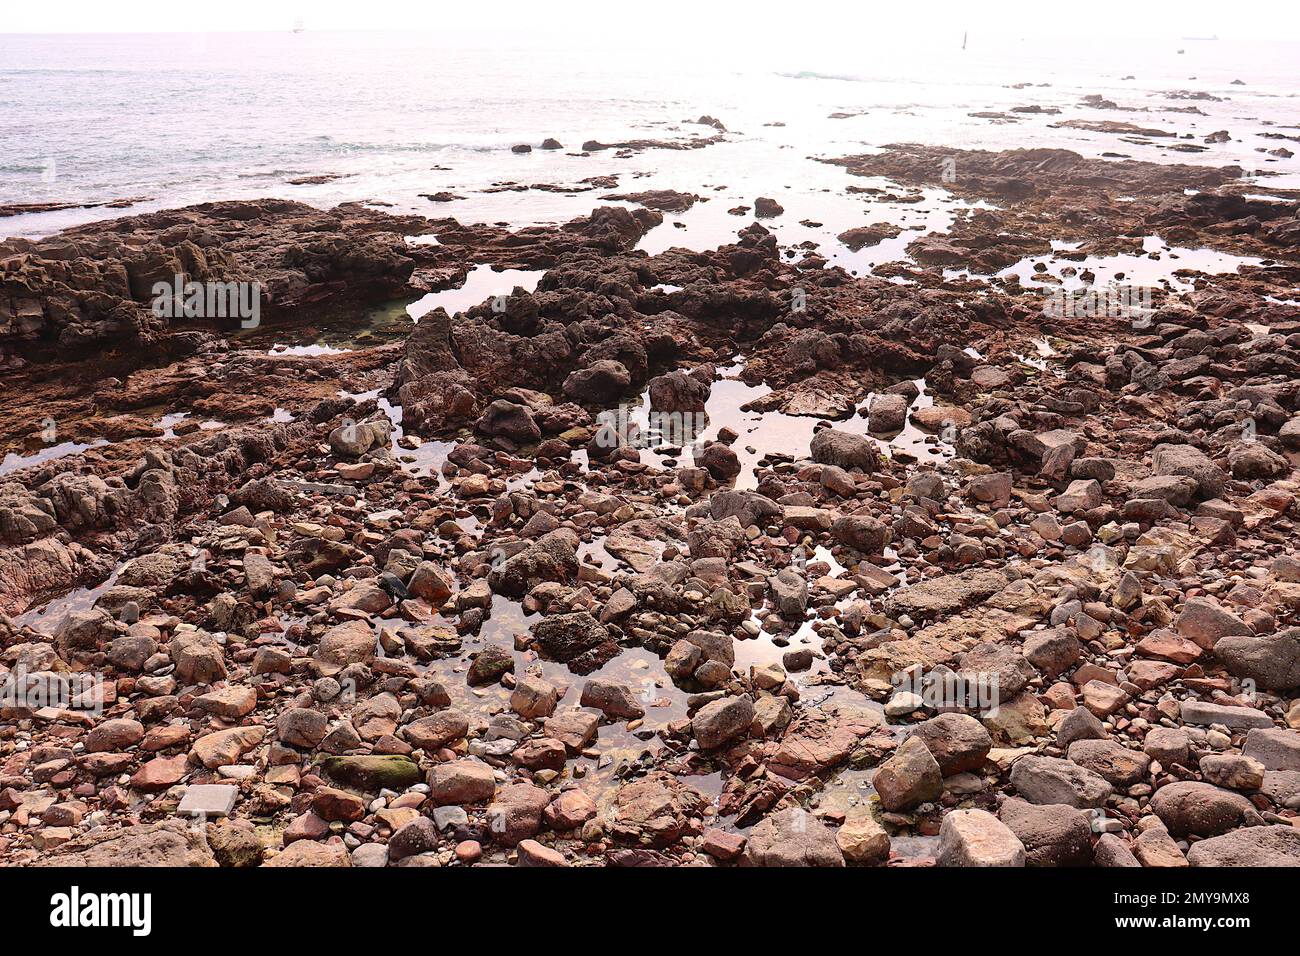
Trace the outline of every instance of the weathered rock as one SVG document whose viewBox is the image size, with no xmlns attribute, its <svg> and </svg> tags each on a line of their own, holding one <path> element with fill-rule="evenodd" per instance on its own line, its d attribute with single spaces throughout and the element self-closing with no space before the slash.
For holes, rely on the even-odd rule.
<svg viewBox="0 0 1300 956">
<path fill-rule="evenodd" d="M 577 674 L 586 674 L 602 666 L 619 653 L 619 647 L 613 640 L 608 629 L 585 611 L 547 616 L 533 626 L 533 633 L 542 649 L 555 660 L 569 664 L 570 670 Z"/>
<path fill-rule="evenodd" d="M 919 804 L 937 799 L 943 792 L 943 781 L 939 765 L 921 737 L 913 736 L 908 738 L 891 757 L 878 767 L 872 779 L 872 783 L 880 797 L 881 805 L 891 811 L 909 810 Z"/>
<path fill-rule="evenodd" d="M 1292 628 L 1270 635 L 1257 637 L 1242 633 L 1221 636 L 1213 646 L 1215 655 L 1234 676 L 1255 681 L 1259 689 L 1277 691 L 1293 690 L 1300 687 L 1300 628 Z"/>
<path fill-rule="evenodd" d="M 94 728 L 86 736 L 84 742 L 85 752 L 91 753 L 119 751 L 138 743 L 144 738 L 144 726 L 137 721 L 125 718 L 106 720 Z"/>
<path fill-rule="evenodd" d="M 226 678 L 226 671 L 223 649 L 214 637 L 202 631 L 192 631 L 178 634 L 172 638 L 168 646 L 169 654 L 175 666 L 175 677 L 184 684 L 208 684 Z"/>
<path fill-rule="evenodd" d="M 1147 775 L 1151 760 L 1144 752 L 1126 748 L 1114 740 L 1082 739 L 1069 744 L 1068 758 L 1080 766 L 1095 773 L 1116 787 L 1127 787 L 1142 781 Z"/>
<path fill-rule="evenodd" d="M 466 758 L 437 765 L 429 771 L 428 780 L 430 798 L 435 805 L 462 805 L 492 800 L 496 790 L 495 776 L 491 767 L 479 761 Z"/>
<path fill-rule="evenodd" d="M 597 814 L 597 806 L 594 800 L 581 790 L 574 788 L 563 792 L 546 807 L 543 813 L 547 826 L 558 831 L 567 831 L 575 829 Z"/>
<path fill-rule="evenodd" d="M 629 720 L 633 720 L 644 716 L 645 710 L 633 693 L 625 684 L 604 679 L 594 678 L 588 680 L 583 687 L 579 704 L 601 710 L 607 717 Z"/>
<path fill-rule="evenodd" d="M 181 821 L 170 820 L 159 823 L 92 832 L 64 843 L 40 858 L 35 865 L 61 867 L 216 867 L 217 862 L 203 832 Z"/>
<path fill-rule="evenodd" d="M 328 629 L 321 639 L 314 657 L 317 669 L 322 675 L 331 676 L 351 664 L 364 662 L 374 658 L 376 641 L 373 629 L 368 623 L 358 620 L 350 620 Z"/>
<path fill-rule="evenodd" d="M 576 556 L 577 538 L 572 530 L 561 528 L 542 536 L 518 553 L 505 560 L 488 575 L 488 583 L 495 592 L 512 597 L 521 597 L 539 583 L 550 581 L 563 583 L 574 579 L 578 573 L 578 561 Z"/>
<path fill-rule="evenodd" d="M 1249 730 L 1243 750 L 1244 755 L 1257 761 L 1268 771 L 1283 771 L 1300 772 L 1300 731 L 1269 727 Z"/>
<path fill-rule="evenodd" d="M 813 461 L 823 464 L 834 465 L 850 471 L 858 470 L 873 474 L 879 470 L 880 462 L 879 455 L 873 442 L 862 436 L 829 428 L 817 432 L 812 439 L 810 445 L 810 453 Z"/>
<path fill-rule="evenodd" d="M 735 451 L 728 446 L 718 442 L 712 442 L 704 447 L 696 456 L 696 464 L 700 467 L 705 468 L 716 481 L 723 482 L 730 481 L 740 474 L 741 466 L 739 458 Z"/>
<path fill-rule="evenodd" d="M 1022 867 L 1026 865 L 1026 849 L 1014 832 L 991 813 L 976 809 L 957 809 L 944 816 L 939 835 L 939 845 L 936 858 L 939 866 L 950 867 Z"/>
<path fill-rule="evenodd" d="M 857 812 L 849 815 L 835 834 L 836 842 L 847 861 L 860 865 L 883 865 L 889 858 L 891 842 L 888 832 L 867 812 Z"/>
<path fill-rule="evenodd" d="M 522 840 L 518 846 L 517 864 L 522 867 L 564 867 L 569 865 L 563 854 L 553 848 L 547 847 L 533 840 Z"/>
<path fill-rule="evenodd" d="M 469 721 L 465 714 L 455 710 L 444 710 L 407 724 L 403 730 L 403 736 L 413 746 L 432 753 L 466 736 L 469 729 Z"/>
<path fill-rule="evenodd" d="M 944 777 L 963 772 L 980 770 L 992 746 L 992 740 L 986 729 L 974 718 L 964 714 L 947 713 L 917 724 L 912 733 L 922 740 L 938 764 Z"/>
<path fill-rule="evenodd" d="M 1186 857 L 1193 867 L 1300 867 L 1300 829 L 1291 826 L 1274 825 L 1241 829 L 1194 843 Z"/>
<path fill-rule="evenodd" d="M 351 866 L 351 859 L 346 847 L 341 841 L 337 842 L 318 843 L 310 840 L 299 840 L 287 846 L 274 857 L 264 862 L 262 866 L 275 868 L 284 867 L 338 868 Z"/>
<path fill-rule="evenodd" d="M 509 649 L 499 644 L 486 644 L 474 658 L 466 675 L 466 681 L 469 686 L 474 687 L 498 683 L 505 674 L 513 672 L 515 665 L 514 657 Z"/>
<path fill-rule="evenodd" d="M 650 380 L 648 386 L 650 405 L 651 409 L 674 412 L 703 412 L 711 391 L 710 384 L 700 376 L 681 370 L 677 370 Z"/>
<path fill-rule="evenodd" d="M 543 812 L 551 802 L 550 796 L 545 790 L 528 783 L 516 783 L 502 787 L 487 810 L 486 817 L 493 841 L 506 846 L 516 846 L 520 841 L 535 835 L 541 828 Z"/>
<path fill-rule="evenodd" d="M 1025 799 L 1034 804 L 1062 804 L 1080 809 L 1102 806 L 1111 793 L 1111 785 L 1098 775 L 1068 760 L 1032 755 L 1021 758 L 1013 765 L 1010 777 L 1011 783 Z"/>
<path fill-rule="evenodd" d="M 1221 497 L 1226 477 L 1222 470 L 1201 451 L 1193 446 L 1163 444 L 1157 446 L 1152 452 L 1152 473 L 1156 475 L 1182 475 L 1191 478 L 1197 482 L 1198 495 L 1208 499 Z"/>
<path fill-rule="evenodd" d="M 557 688 L 549 682 L 528 674 L 516 677 L 516 685 L 510 696 L 510 707 L 524 719 L 535 719 L 550 716 L 555 710 L 558 700 Z"/>
<path fill-rule="evenodd" d="M 1011 830 L 1024 846 L 1027 866 L 1086 866 L 1092 862 L 1091 829 L 1086 815 L 1073 807 L 1058 804 L 1035 805 L 1013 798 L 1004 802 L 997 816 Z"/>
<path fill-rule="evenodd" d="M 1214 649 L 1220 640 L 1230 635 L 1253 635 L 1251 629 L 1240 618 L 1207 599 L 1199 598 L 1189 598 L 1184 603 L 1174 626 L 1180 635 L 1207 649 Z"/>
<path fill-rule="evenodd" d="M 856 515 L 847 515 L 836 519 L 833 524 L 831 530 L 837 541 L 864 554 L 881 554 L 891 539 L 891 532 L 882 522 L 875 518 Z"/>
<path fill-rule="evenodd" d="M 328 776 L 342 783 L 369 791 L 388 789 L 401 791 L 420 780 L 419 766 L 409 758 L 398 755 L 360 755 L 356 756 L 334 756 L 324 759 L 323 768 Z"/>
<path fill-rule="evenodd" d="M 1254 808 L 1246 798 L 1237 793 L 1197 781 L 1181 781 L 1165 785 L 1156 791 L 1151 800 L 1150 807 L 1174 836 L 1195 835 L 1205 836 L 1217 834 L 1245 823 L 1254 813 Z"/>
<path fill-rule="evenodd" d="M 1238 754 L 1228 754 L 1208 754 L 1202 757 L 1198 766 L 1205 782 L 1229 789 L 1238 790 L 1259 790 L 1264 784 L 1265 766 L 1253 758 Z"/>
<path fill-rule="evenodd" d="M 693 819 L 701 808 L 701 799 L 698 793 L 663 771 L 653 771 L 644 777 L 621 787 L 615 796 L 615 809 L 610 831 L 614 839 L 623 844 L 656 849 L 670 846 L 693 828 Z"/>
<path fill-rule="evenodd" d="M 705 750 L 715 749 L 736 739 L 746 733 L 754 719 L 755 713 L 753 703 L 746 697 L 727 696 L 711 702 L 700 708 L 692 718 L 691 729 L 700 747 Z"/>
<path fill-rule="evenodd" d="M 214 769 L 235 764 L 247 753 L 260 744 L 265 737 L 266 731 L 262 726 L 238 727 L 214 732 L 200 737 L 194 742 L 192 753 L 196 760 L 208 769 Z"/>
<path fill-rule="evenodd" d="M 746 865 L 765 867 L 841 867 L 845 865 L 844 856 L 832 832 L 805 810 L 797 807 L 776 812 L 764 818 L 750 833 L 743 860 Z"/>
<path fill-rule="evenodd" d="M 289 745 L 309 749 L 315 748 L 324 738 L 327 730 L 327 719 L 321 712 L 306 708 L 290 708 L 281 712 L 276 721 L 277 735 L 282 742 Z"/>
</svg>

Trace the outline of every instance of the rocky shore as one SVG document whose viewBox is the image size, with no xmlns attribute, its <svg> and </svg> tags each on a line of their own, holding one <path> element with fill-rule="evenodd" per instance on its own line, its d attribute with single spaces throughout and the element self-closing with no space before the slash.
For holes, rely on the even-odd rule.
<svg viewBox="0 0 1300 956">
<path fill-rule="evenodd" d="M 1244 184 L 1241 169 L 1087 159 L 1063 150 L 969 151 L 901 145 L 838 160 L 850 192 L 860 177 L 885 177 L 899 189 L 942 188 L 972 202 L 947 232 L 915 236 L 904 259 L 855 277 L 813 248 L 787 248 L 756 218 L 716 251 L 639 252 L 638 242 L 694 194 L 620 191 L 580 220 L 521 230 L 391 214 L 359 202 L 324 211 L 283 200 L 214 203 L 81 226 L 48 239 L 0 241 L 0 677 L 0 861 L 6 865 L 375 866 L 1300 866 L 1300 555 L 1295 547 L 1300 439 L 1300 224 L 1296 195 Z M 196 282 L 257 283 L 261 324 L 158 316 L 150 290 L 179 274 Z M 1119 258 L 1163 272 L 1139 310 L 1061 309 L 1053 295 Z M 899 228 L 867 221 L 840 238 L 850 248 L 894 239 Z M 488 281 L 479 301 L 445 309 L 439 297 Z M 789 214 L 772 198 L 752 198 L 763 221 Z M 1201 251 L 1234 258 L 1234 268 L 1204 267 Z"/>
</svg>

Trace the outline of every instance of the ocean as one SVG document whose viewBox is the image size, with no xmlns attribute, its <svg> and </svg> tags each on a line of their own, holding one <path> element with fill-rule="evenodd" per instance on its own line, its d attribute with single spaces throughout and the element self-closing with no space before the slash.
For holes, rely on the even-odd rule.
<svg viewBox="0 0 1300 956">
<path fill-rule="evenodd" d="M 917 42 L 870 36 L 851 55 L 798 46 L 766 53 L 716 44 L 721 49 L 588 46 L 564 50 L 525 44 L 464 43 L 437 34 L 319 33 L 0 35 L 0 203 L 141 201 L 126 209 L 82 208 L 0 218 L 0 236 L 43 236 L 80 222 L 210 200 L 278 196 L 325 207 L 351 200 L 389 204 L 393 211 L 522 225 L 562 221 L 589 212 L 605 192 L 670 188 L 716 198 L 672 219 L 644 247 L 717 245 L 739 225 L 725 208 L 767 194 L 784 204 L 794 241 L 802 219 L 844 228 L 906 213 L 859 198 L 846 208 L 843 170 L 814 161 L 908 141 L 976 149 L 1058 145 L 1092 156 L 1111 151 L 1151 161 L 1238 165 L 1260 176 L 1261 187 L 1300 187 L 1300 158 L 1273 158 L 1260 150 L 1300 146 L 1300 45 L 1181 39 L 1020 41 L 974 34 L 963 51 L 961 30 L 944 28 Z M 730 131 L 725 142 L 697 150 L 647 150 L 621 159 L 611 151 L 575 156 L 584 140 L 683 140 L 711 135 L 714 129 L 689 122 L 703 113 L 719 118 Z M 1113 134 L 1052 127 L 1068 119 L 1124 121 L 1192 137 L 1136 146 Z M 1232 137 L 1199 153 L 1174 152 L 1169 144 L 1201 141 L 1218 129 Z M 1016 113 L 1014 123 L 969 115 L 1037 106 L 1060 113 Z M 618 175 L 618 190 L 590 189 L 583 179 Z M 1080 105 L 1094 93 L 1127 109 L 1101 110 Z M 510 190 L 509 185 L 572 186 L 568 191 Z M 435 204 L 422 196 L 440 191 L 463 198 Z M 546 136 L 560 140 L 563 150 L 536 149 Z M 1174 90 L 1214 99 L 1170 99 Z M 292 185 L 289 180 L 323 176 L 329 181 Z M 529 154 L 511 152 L 521 142 L 535 147 Z M 1170 112 L 1193 105 L 1206 115 Z"/>
</svg>

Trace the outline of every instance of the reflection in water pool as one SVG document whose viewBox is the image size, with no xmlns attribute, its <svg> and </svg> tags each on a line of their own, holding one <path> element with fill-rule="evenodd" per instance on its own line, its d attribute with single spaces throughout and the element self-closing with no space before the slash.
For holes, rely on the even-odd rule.
<svg viewBox="0 0 1300 956">
<path fill-rule="evenodd" d="M 1191 270 L 1209 275 L 1239 272 L 1243 265 L 1261 266 L 1262 260 L 1255 257 L 1240 256 L 1203 248 L 1169 247 L 1158 235 L 1144 237 L 1142 255 L 1087 256 L 1075 259 L 1057 257 L 1053 255 L 1026 258 L 996 273 L 999 278 L 1017 277 L 1026 288 L 1061 289 L 1065 291 L 1077 291 L 1090 286 L 1100 288 L 1112 283 L 1121 283 L 1130 287 L 1161 286 L 1180 292 L 1192 291 L 1193 283 L 1174 274 L 1181 270 Z M 1094 277 L 1091 282 L 1085 280 L 1083 272 L 1091 272 Z M 969 274 L 961 271 L 949 273 L 954 276 Z M 1050 282 L 1041 281 L 1047 277 L 1057 280 Z M 1045 267 L 1036 271 L 1038 265 Z"/>
<path fill-rule="evenodd" d="M 27 455 L 21 455 L 12 452 L 5 455 L 0 464 L 0 475 L 8 473 L 83 452 L 89 449 L 103 446 L 110 443 L 104 439 L 97 439 L 87 443 L 69 441 L 52 445 Z"/>
<path fill-rule="evenodd" d="M 631 433 L 639 432 L 643 440 L 642 459 L 663 468 L 694 464 L 694 448 L 716 440 L 721 428 L 729 428 L 740 436 L 731 444 L 741 463 L 741 472 L 734 484 L 739 489 L 753 489 L 758 482 L 753 468 L 771 452 L 794 458 L 806 457 L 818 423 L 827 419 L 775 411 L 757 412 L 746 408 L 772 391 L 767 385 L 748 385 L 738 377 L 744 365 L 738 356 L 731 365 L 719 368 L 704 410 L 708 421 L 694 445 L 688 444 L 677 451 L 674 446 L 663 447 L 680 436 L 665 436 L 657 418 L 651 414 L 648 389 L 643 391 L 634 407 L 602 413 L 599 420 L 616 425 L 625 420 Z M 865 413 L 876 393 L 870 391 L 847 418 L 830 421 L 834 428 L 870 438 L 887 458 L 904 451 L 921 461 L 938 462 L 951 457 L 954 451 L 937 437 L 924 432 L 909 422 L 902 431 L 889 438 L 869 433 Z M 909 408 L 909 413 L 934 405 L 923 378 L 914 382 L 920 392 Z"/>
<path fill-rule="evenodd" d="M 492 296 L 510 294 L 516 286 L 531 292 L 535 290 L 545 270 L 521 270 L 513 269 L 497 270 L 488 265 L 478 265 L 469 271 L 464 283 L 459 287 L 429 293 L 407 307 L 407 312 L 415 321 L 441 306 L 450 316 L 480 304 Z"/>
</svg>

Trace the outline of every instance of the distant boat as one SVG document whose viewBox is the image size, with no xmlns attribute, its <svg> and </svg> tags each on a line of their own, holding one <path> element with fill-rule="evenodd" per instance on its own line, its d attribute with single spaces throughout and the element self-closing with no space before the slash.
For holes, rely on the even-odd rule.
<svg viewBox="0 0 1300 956">
<path fill-rule="evenodd" d="M 968 31 L 964 31 L 963 36 L 962 50 L 964 51 L 966 48 L 968 35 Z"/>
<path fill-rule="evenodd" d="M 305 27 L 304 22 L 302 18 L 299 18 L 295 20 L 292 30 L 295 34 L 305 32 Z"/>
</svg>

